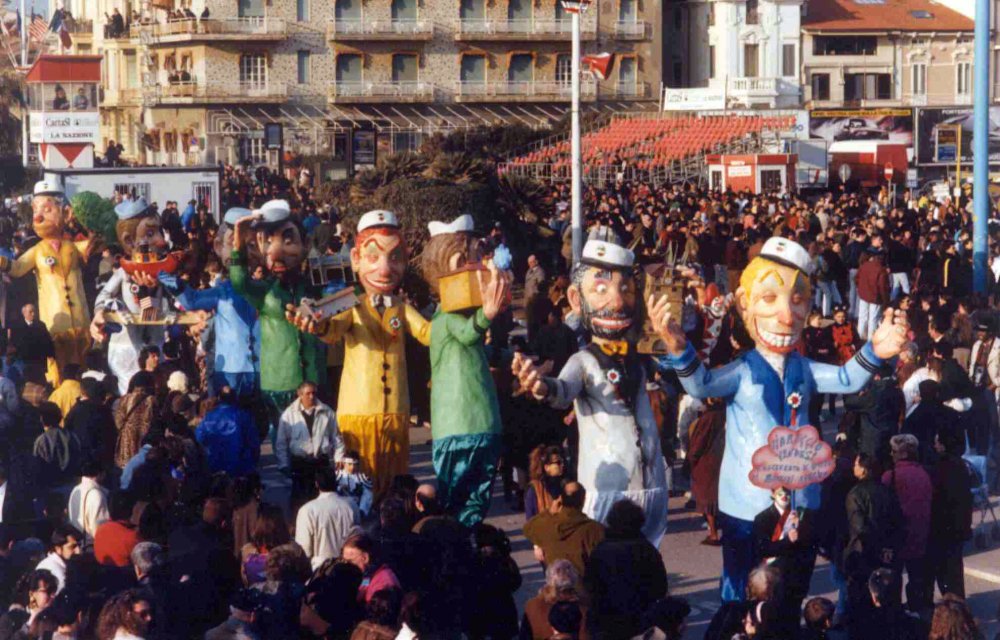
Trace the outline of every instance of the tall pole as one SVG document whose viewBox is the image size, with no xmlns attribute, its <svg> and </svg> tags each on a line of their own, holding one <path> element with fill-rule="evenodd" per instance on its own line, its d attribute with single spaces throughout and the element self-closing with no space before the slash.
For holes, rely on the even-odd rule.
<svg viewBox="0 0 1000 640">
<path fill-rule="evenodd" d="M 990 87 L 989 86 L 991 48 L 990 43 L 990 0 L 976 0 L 975 23 L 974 92 L 974 136 L 973 145 L 974 169 L 973 286 L 976 293 L 987 293 L 988 250 L 988 220 L 990 211 L 989 190 L 989 153 L 988 140 Z"/>
<path fill-rule="evenodd" d="M 580 110 L 581 39 L 580 25 L 582 6 L 579 10 L 571 13 L 572 40 L 571 87 L 571 208 L 572 242 L 573 265 L 579 262 L 582 254 L 583 242 L 582 191 L 582 176 Z"/>
<path fill-rule="evenodd" d="M 27 168 L 28 164 L 28 151 L 29 147 L 28 138 L 28 121 L 27 88 L 25 81 L 22 93 L 22 111 L 21 115 L 22 127 L 22 167 Z M 21 30 L 20 36 L 21 38 L 21 64 L 23 72 L 27 68 L 28 54 L 28 17 L 26 13 L 26 0 L 20 0 Z M 26 75 L 22 75 L 22 80 L 26 80 Z"/>
</svg>

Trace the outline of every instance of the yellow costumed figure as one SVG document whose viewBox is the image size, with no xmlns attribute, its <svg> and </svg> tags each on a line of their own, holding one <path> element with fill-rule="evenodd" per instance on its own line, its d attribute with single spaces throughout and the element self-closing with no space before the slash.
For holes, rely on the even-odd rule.
<svg viewBox="0 0 1000 640">
<path fill-rule="evenodd" d="M 344 363 L 337 407 L 337 420 L 347 449 L 359 451 L 364 471 L 372 478 L 376 499 L 384 495 L 394 476 L 409 473 L 409 425 L 410 409 L 405 350 L 405 333 L 426 346 L 430 341 L 431 324 L 415 309 L 393 294 L 400 286 L 407 264 L 408 252 L 397 218 L 392 212 L 375 210 L 367 213 L 359 220 L 355 246 L 351 251 L 352 266 L 365 293 L 359 305 L 330 318 L 312 318 L 290 313 L 289 320 L 329 344 L 344 340 L 345 348 Z"/>
<path fill-rule="evenodd" d="M 86 302 L 82 274 L 90 247 L 91 240 L 73 242 L 63 239 L 63 233 L 69 211 L 64 202 L 64 194 L 57 182 L 44 180 L 36 183 L 32 200 L 33 228 L 40 241 L 12 262 L 0 257 L 0 267 L 16 279 L 35 270 L 38 283 L 38 302 L 39 320 L 47 326 L 53 340 L 56 360 L 59 370 L 67 363 L 83 364 L 84 355 L 90 344 L 89 329 L 91 318 Z M 58 373 L 49 366 L 49 377 L 53 384 L 57 383 Z"/>
</svg>

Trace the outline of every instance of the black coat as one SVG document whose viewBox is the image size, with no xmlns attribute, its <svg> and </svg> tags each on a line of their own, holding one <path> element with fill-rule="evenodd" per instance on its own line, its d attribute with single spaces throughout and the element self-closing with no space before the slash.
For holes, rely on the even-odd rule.
<svg viewBox="0 0 1000 640">
<path fill-rule="evenodd" d="M 903 517 L 898 502 L 890 489 L 874 479 L 866 479 L 855 485 L 848 494 L 846 504 L 848 523 L 848 542 L 844 552 L 844 567 L 847 574 L 867 576 L 873 570 L 890 560 L 885 553 L 888 549 L 893 552 L 900 547 L 905 536 Z"/>
<path fill-rule="evenodd" d="M 44 363 L 46 359 L 55 355 L 54 344 L 47 328 L 43 323 L 37 320 L 29 326 L 23 320 L 13 324 L 10 328 L 10 345 L 16 349 L 16 357 L 26 363 Z"/>
<path fill-rule="evenodd" d="M 117 438 L 117 433 L 111 409 L 100 402 L 88 399 L 80 399 L 69 411 L 64 422 L 64 430 L 74 434 L 79 440 L 85 459 L 98 459 L 106 469 L 114 464 L 114 455 Z"/>
<path fill-rule="evenodd" d="M 905 420 L 902 426 L 902 433 L 912 434 L 919 440 L 920 461 L 924 464 L 933 464 L 938 458 L 933 446 L 936 434 L 942 430 L 960 428 L 961 417 L 958 412 L 938 402 L 922 400 Z"/>
<path fill-rule="evenodd" d="M 933 494 L 931 514 L 931 549 L 939 546 L 956 544 L 963 542 L 971 537 L 972 529 L 973 502 L 972 497 L 973 481 L 969 470 L 964 460 L 955 456 L 946 455 L 941 457 L 931 471 Z"/>
<path fill-rule="evenodd" d="M 781 573 L 785 581 L 784 585 L 788 596 L 796 598 L 804 597 L 808 592 L 815 561 L 817 540 L 815 523 L 816 512 L 807 509 L 802 512 L 798 528 L 799 538 L 795 543 L 787 539 L 772 541 L 773 533 L 780 519 L 780 513 L 773 505 L 755 516 L 753 524 L 753 539 L 756 564 L 775 557 L 773 564 Z"/>
<path fill-rule="evenodd" d="M 592 599 L 587 621 L 592 637 L 630 637 L 643 631 L 640 617 L 652 603 L 667 595 L 667 575 L 660 553 L 642 536 L 635 538 L 626 538 L 609 537 L 595 547 L 589 558 L 584 576 L 584 584 Z"/>
</svg>

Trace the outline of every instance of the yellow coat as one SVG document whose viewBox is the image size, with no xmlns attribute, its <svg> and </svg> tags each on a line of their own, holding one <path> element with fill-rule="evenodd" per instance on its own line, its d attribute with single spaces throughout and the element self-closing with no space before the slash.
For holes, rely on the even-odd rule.
<svg viewBox="0 0 1000 640">
<path fill-rule="evenodd" d="M 345 348 L 343 370 L 337 408 L 338 420 L 348 416 L 399 414 L 409 418 L 409 399 L 405 353 L 405 332 L 424 345 L 429 345 L 431 324 L 412 307 L 397 300 L 380 316 L 366 295 L 360 304 L 332 318 L 326 332 L 321 338 L 326 343 L 336 343 L 343 337 Z"/>
</svg>

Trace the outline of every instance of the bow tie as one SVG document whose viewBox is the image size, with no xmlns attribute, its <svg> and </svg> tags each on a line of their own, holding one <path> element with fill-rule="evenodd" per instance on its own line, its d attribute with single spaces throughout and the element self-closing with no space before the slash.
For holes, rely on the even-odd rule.
<svg viewBox="0 0 1000 640">
<path fill-rule="evenodd" d="M 617 341 L 603 341 L 597 344 L 605 354 L 609 356 L 624 356 L 628 354 L 629 350 L 628 342 L 623 340 Z"/>
<path fill-rule="evenodd" d="M 370 301 L 373 308 L 377 308 L 381 305 L 385 308 L 391 308 L 393 305 L 393 301 L 392 296 L 379 294 L 375 294 L 370 296 Z"/>
</svg>

